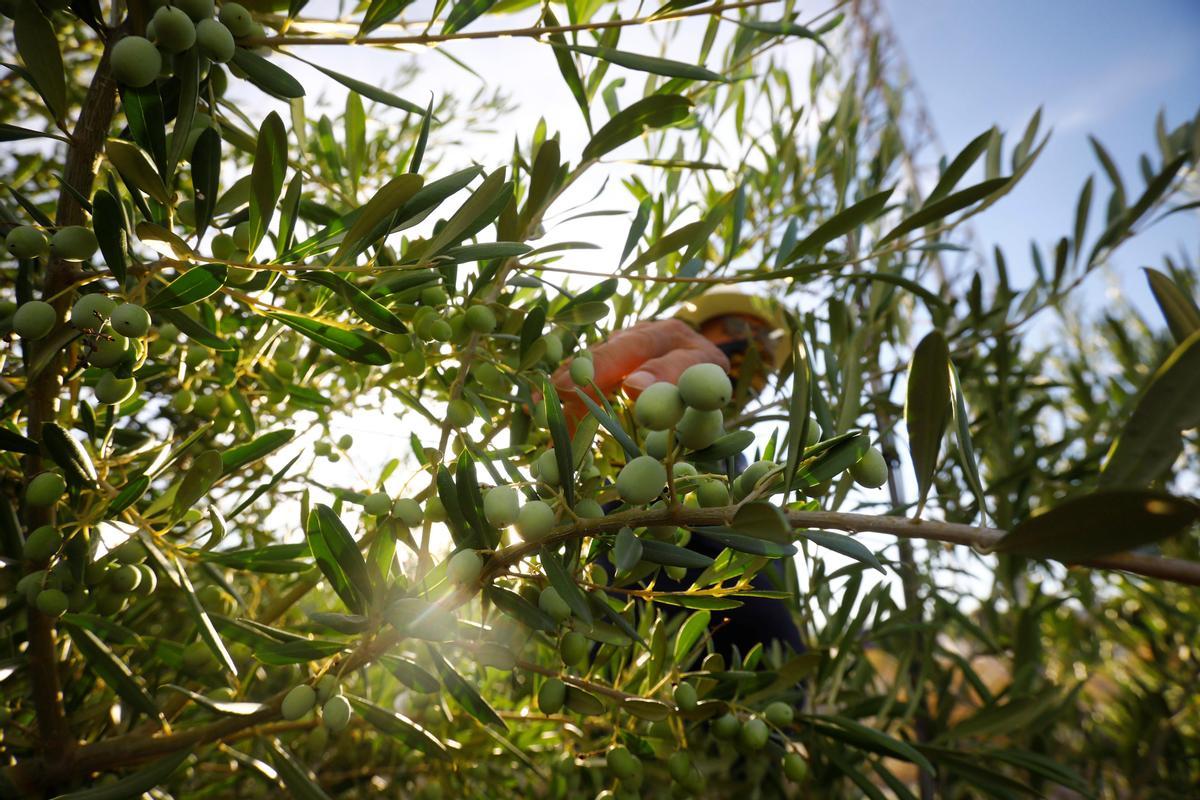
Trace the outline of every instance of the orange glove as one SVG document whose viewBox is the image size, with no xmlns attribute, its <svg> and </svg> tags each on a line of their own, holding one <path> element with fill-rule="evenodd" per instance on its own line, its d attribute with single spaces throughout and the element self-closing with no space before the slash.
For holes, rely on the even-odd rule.
<svg viewBox="0 0 1200 800">
<path fill-rule="evenodd" d="M 595 373 L 594 384 L 608 397 L 622 389 L 633 399 L 653 383 L 663 381 L 674 383 L 689 366 L 702 363 L 715 363 L 727 371 L 730 367 L 729 359 L 714 343 L 682 321 L 670 318 L 669 320 L 641 322 L 629 329 L 616 332 L 605 341 L 591 348 Z M 569 377 L 569 362 L 559 367 L 551 378 L 563 402 L 565 414 L 572 425 L 588 413 L 587 408 L 575 393 L 576 386 Z M 593 391 L 588 388 L 589 396 L 598 400 Z"/>
</svg>

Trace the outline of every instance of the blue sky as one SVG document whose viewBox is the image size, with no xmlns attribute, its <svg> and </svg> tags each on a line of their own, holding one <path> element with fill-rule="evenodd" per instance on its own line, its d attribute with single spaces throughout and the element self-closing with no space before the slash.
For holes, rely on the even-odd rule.
<svg viewBox="0 0 1200 800">
<path fill-rule="evenodd" d="M 1021 187 L 974 223 L 981 244 L 1002 243 L 1012 267 L 1028 269 L 1028 240 L 1050 243 L 1070 230 L 1079 190 L 1089 173 L 1098 174 L 1091 231 L 1097 233 L 1109 189 L 1087 142 L 1088 133 L 1096 134 L 1117 161 L 1130 194 L 1143 188 L 1136 158 L 1146 151 L 1158 162 L 1153 129 L 1154 115 L 1165 109 L 1169 129 L 1200 111 L 1200 4 L 1194 0 L 1054 0 L 1048 3 L 1012 0 L 887 0 L 886 5 L 913 73 L 924 94 L 943 146 L 951 154 L 994 122 L 1009 132 L 1008 142 L 1017 139 L 1038 105 L 1044 106 L 1042 130 L 1053 127 L 1052 141 Z M 1159 265 L 1163 251 L 1176 252 L 1181 244 L 1195 255 L 1200 240 L 1197 214 L 1185 212 L 1117 251 L 1112 264 L 1123 288 L 1142 305 L 1149 299 L 1138 267 Z"/>
</svg>

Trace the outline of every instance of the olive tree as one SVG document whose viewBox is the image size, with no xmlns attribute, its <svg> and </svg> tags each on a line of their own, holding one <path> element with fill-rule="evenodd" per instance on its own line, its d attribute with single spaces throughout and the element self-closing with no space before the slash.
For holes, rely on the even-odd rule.
<svg viewBox="0 0 1200 800">
<path fill-rule="evenodd" d="M 807 16 L 766 0 L 635 8 L 609 3 L 438 2 L 421 22 L 392 0 L 363 1 L 324 21 L 292 2 L 5 2 L 4 185 L 0 222 L 5 241 L 0 510 L 2 793 L 21 797 L 258 796 L 278 788 L 294 796 L 786 796 L 1013 797 L 1065 788 L 1087 794 L 1195 785 L 1195 630 L 1196 415 L 1200 322 L 1190 261 L 1146 272 L 1167 327 L 1126 306 L 1080 314 L 1077 297 L 1126 239 L 1167 214 L 1191 213 L 1200 124 L 1157 125 L 1158 154 L 1143 157 L 1143 187 L 1128 185 L 1097 142 L 1109 196 L 1101 214 L 1089 179 L 1070 230 L 1045 254 L 1034 244 L 1029 285 L 1016 286 L 999 248 L 991 265 L 957 262 L 960 226 L 1009 194 L 1046 145 L 1036 116 L 1012 146 L 998 129 L 981 132 L 925 182 L 910 177 L 900 90 L 876 59 L 853 62 L 838 7 Z M 592 350 L 611 334 L 732 286 L 770 299 L 783 350 L 764 386 L 748 380 L 770 357 L 751 347 L 737 379 L 707 363 L 631 398 L 599 391 Z M 451 63 L 429 58 L 438 44 L 517 38 L 537 43 L 576 101 L 528 131 L 511 126 L 503 93 L 417 102 L 391 83 L 338 71 L 305 56 L 309 48 L 407 48 L 409 75 Z M 712 642 L 723 616 L 753 597 L 789 608 L 805 644 L 799 652 L 775 642 L 719 653 Z M 614 270 L 579 268 L 580 243 L 554 235 L 568 220 L 612 218 L 630 220 Z M 329 432 L 339 417 L 391 413 L 409 446 L 390 454 Z M 461 137 L 485 124 L 513 139 L 511 156 L 484 161 Z M 316 110 L 297 69 L 345 88 L 345 108 Z M 961 571 L 992 576 L 989 591 L 965 597 L 948 579 Z M 573 153 L 555 129 L 580 114 L 589 140 Z M 621 44 L 647 25 L 665 33 L 658 54 Z M 606 209 L 574 191 L 599 175 L 624 188 L 601 192 Z M 686 24 L 699 32 L 693 53 L 671 46 Z M 1107 686 L 1083 682 L 1079 669 L 1106 674 Z M 1049 319 L 1062 336 L 1030 333 Z"/>
</svg>

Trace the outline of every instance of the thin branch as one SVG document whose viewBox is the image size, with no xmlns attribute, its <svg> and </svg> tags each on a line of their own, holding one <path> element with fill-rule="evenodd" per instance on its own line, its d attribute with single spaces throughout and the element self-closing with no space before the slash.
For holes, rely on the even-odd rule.
<svg viewBox="0 0 1200 800">
<path fill-rule="evenodd" d="M 292 45 L 367 45 L 382 46 L 405 45 L 428 45 L 461 40 L 482 40 L 502 38 L 538 38 L 548 35 L 594 30 L 601 30 L 671 21 L 690 17 L 716 15 L 723 12 L 772 4 L 778 0 L 741 0 L 741 2 L 718 4 L 683 10 L 663 16 L 649 16 L 585 23 L 439 34 L 367 37 L 309 36 L 277 36 L 248 40 L 247 44 L 251 46 L 263 45 L 273 47 Z"/>
</svg>

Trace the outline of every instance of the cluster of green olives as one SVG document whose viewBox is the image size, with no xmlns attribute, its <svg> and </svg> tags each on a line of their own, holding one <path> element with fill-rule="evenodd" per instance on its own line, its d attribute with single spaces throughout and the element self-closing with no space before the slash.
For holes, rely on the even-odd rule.
<svg viewBox="0 0 1200 800">
<path fill-rule="evenodd" d="M 39 227 L 32 225 L 21 225 L 11 229 L 5 237 L 5 247 L 9 254 L 18 259 L 34 259 L 52 257 L 67 261 L 88 261 L 96 252 L 99 246 L 97 238 L 91 229 L 80 225 L 62 226 L 49 233 Z"/>
<path fill-rule="evenodd" d="M 196 47 L 210 61 L 221 64 L 231 61 L 234 57 L 238 40 L 261 37 L 264 30 L 244 6 L 233 2 L 222 2 L 218 16 L 213 0 L 175 0 L 169 5 L 160 0 L 152 5 L 158 6 L 146 27 L 145 36 L 127 35 L 118 40 L 112 47 L 110 56 L 112 71 L 118 82 L 134 88 L 144 87 L 172 73 L 174 57 Z"/>
</svg>

